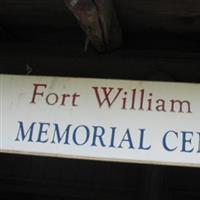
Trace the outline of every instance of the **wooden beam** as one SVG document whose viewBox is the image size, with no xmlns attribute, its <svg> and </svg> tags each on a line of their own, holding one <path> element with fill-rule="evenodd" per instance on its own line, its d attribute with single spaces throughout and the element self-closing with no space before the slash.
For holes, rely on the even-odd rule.
<svg viewBox="0 0 200 200">
<path fill-rule="evenodd" d="M 12 41 L 17 39 L 15 35 L 12 33 L 14 32 L 12 32 L 4 26 L 0 24 L 0 42 L 1 40 L 4 41 Z"/>
<path fill-rule="evenodd" d="M 112 2 L 112 0 L 64 0 L 65 4 L 71 11 L 78 21 L 81 27 L 86 34 L 87 38 L 98 51 L 103 52 L 111 51 L 112 50 L 119 47 L 122 43 L 122 37 L 121 30 Z"/>
</svg>

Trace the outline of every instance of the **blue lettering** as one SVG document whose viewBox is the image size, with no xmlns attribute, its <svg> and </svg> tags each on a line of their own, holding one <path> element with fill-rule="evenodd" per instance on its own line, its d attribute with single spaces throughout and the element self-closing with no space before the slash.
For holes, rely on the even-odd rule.
<svg viewBox="0 0 200 200">
<path fill-rule="evenodd" d="M 92 146 L 97 146 L 96 142 L 97 138 L 98 138 L 101 145 L 101 146 L 105 147 L 106 145 L 104 143 L 103 138 L 102 138 L 105 133 L 105 129 L 101 126 L 93 126 L 94 130 L 93 141 L 91 145 Z M 99 132 L 101 133 L 98 133 L 98 131 L 99 129 L 100 131 Z"/>
<path fill-rule="evenodd" d="M 128 142 L 129 144 L 129 150 L 130 148 L 134 149 L 134 148 L 131 137 L 129 129 L 127 129 L 126 132 L 123 137 L 119 146 L 117 147 L 119 148 L 123 148 L 122 145 L 124 142 Z"/>
<path fill-rule="evenodd" d="M 190 145 L 192 141 L 191 141 L 193 136 L 193 132 L 182 131 L 182 147 L 181 152 L 185 152 L 189 153 L 193 151 L 195 149 L 193 148 L 187 148 L 187 144 L 189 144 Z"/>
<path fill-rule="evenodd" d="M 109 147 L 117 148 L 114 146 L 115 132 L 116 134 L 116 127 L 111 127 L 112 132 L 111 135 L 111 141 Z"/>
<path fill-rule="evenodd" d="M 198 136 L 198 149 L 197 153 L 200 153 L 200 132 L 197 132 Z"/>
<path fill-rule="evenodd" d="M 173 134 L 178 138 L 178 133 L 172 130 L 171 130 L 169 131 L 164 135 L 163 140 L 163 148 L 164 146 L 165 150 L 170 151 L 171 151 L 171 152 L 176 150 L 177 148 L 177 146 L 173 148 L 172 146 L 171 149 L 168 145 L 167 140 L 170 133 L 170 135 Z"/>
<path fill-rule="evenodd" d="M 20 141 L 20 138 L 23 142 L 27 136 L 28 138 L 28 142 L 33 142 L 33 139 L 32 139 L 34 127 L 36 123 L 37 122 L 33 122 L 30 126 L 28 130 L 27 129 L 26 134 L 24 128 L 23 123 L 22 121 L 18 121 L 19 125 L 19 127 L 16 139 L 14 140 L 16 141 Z"/>
<path fill-rule="evenodd" d="M 41 123 L 40 121 L 39 125 L 40 125 L 39 129 L 38 138 L 36 142 L 44 143 L 48 142 L 48 138 L 44 139 L 41 137 L 45 137 L 47 134 L 48 129 L 50 125 L 50 123 Z"/>
<path fill-rule="evenodd" d="M 77 145 L 83 145 L 87 143 L 89 139 L 90 133 L 89 128 L 87 126 L 81 125 L 77 127 L 76 128 L 73 133 L 73 142 Z M 77 139 L 78 141 L 77 134 L 78 134 L 80 129 L 84 129 L 86 134 L 85 137 L 85 138 L 82 142 L 81 144 L 80 140 L 78 143 Z M 81 138 L 83 134 L 83 132 L 79 132 L 81 133 Z"/>
<path fill-rule="evenodd" d="M 65 130 L 61 136 L 61 134 L 59 129 L 59 125 L 56 123 L 54 123 L 54 128 L 55 126 L 52 142 L 50 143 L 56 144 L 55 140 L 57 140 L 57 143 L 60 143 L 65 136 L 64 144 L 69 144 L 69 132 L 72 125 L 71 124 L 67 126 Z"/>
<path fill-rule="evenodd" d="M 139 129 L 140 131 L 140 141 L 139 148 L 137 149 L 148 150 L 151 148 L 151 145 L 150 145 L 146 147 L 144 147 L 144 139 L 145 129 Z"/>
</svg>

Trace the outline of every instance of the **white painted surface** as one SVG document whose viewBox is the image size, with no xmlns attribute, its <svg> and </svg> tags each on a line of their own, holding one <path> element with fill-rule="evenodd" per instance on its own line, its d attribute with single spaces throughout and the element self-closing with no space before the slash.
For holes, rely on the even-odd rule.
<svg viewBox="0 0 200 200">
<path fill-rule="evenodd" d="M 199 126 L 200 112 L 200 84 L 195 84 L 154 82 L 113 80 L 97 79 L 67 78 L 32 76 L 0 75 L 1 119 L 1 138 L 1 152 L 5 152 L 74 158 L 128 162 L 191 166 L 200 166 L 200 130 Z M 114 103 L 109 107 L 106 101 L 100 107 L 99 103 L 103 101 L 103 97 L 105 93 L 109 94 L 109 100 Z M 59 130 L 60 137 L 68 126 L 68 142 L 66 139 L 66 133 L 59 143 L 57 136 Z M 180 102 L 184 104 L 180 113 Z M 23 133 L 22 129 L 24 129 L 24 135 L 27 131 L 27 136 L 23 138 Z M 164 138 L 166 144 L 167 148 L 163 145 Z M 174 100 L 179 100 L 179 102 L 173 104 Z M 96 93 L 99 92 L 99 100 Z M 102 87 L 107 88 L 104 92 Z M 34 89 L 37 94 L 34 96 Z M 57 103 L 53 102 L 58 98 Z M 41 84 L 37 86 L 33 84 Z"/>
</svg>

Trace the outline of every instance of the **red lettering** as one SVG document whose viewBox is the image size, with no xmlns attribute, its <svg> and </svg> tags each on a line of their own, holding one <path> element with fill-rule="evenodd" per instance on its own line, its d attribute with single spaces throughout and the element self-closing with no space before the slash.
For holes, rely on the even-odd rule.
<svg viewBox="0 0 200 200">
<path fill-rule="evenodd" d="M 55 105 L 58 101 L 59 98 L 57 94 L 55 93 L 51 93 L 47 95 L 46 98 L 46 103 L 49 105 Z"/>
<path fill-rule="evenodd" d="M 47 104 L 47 105 L 54 106 L 52 105 L 68 106 L 72 106 L 76 107 L 78 106 L 77 99 L 81 96 L 76 92 L 71 94 L 69 93 L 57 93 L 54 91 L 53 90 L 50 94 L 49 90 L 50 91 L 54 89 L 48 90 L 44 90 L 48 88 L 48 85 L 46 84 L 40 84 L 36 83 L 34 84 L 33 85 L 33 91 L 32 98 L 30 102 L 30 103 L 35 104 L 37 103 L 37 97 L 39 98 L 40 96 L 40 100 Z"/>
<path fill-rule="evenodd" d="M 36 96 L 43 96 L 44 94 L 44 92 L 38 92 L 38 88 L 41 87 L 47 88 L 47 84 L 33 84 L 34 88 L 32 99 L 30 103 L 31 103 L 35 104 L 36 102 L 35 103 Z"/>
<path fill-rule="evenodd" d="M 113 97 L 111 97 L 111 93 L 113 93 L 113 89 L 115 88 L 108 87 L 110 88 L 106 87 L 102 87 L 100 88 L 103 93 L 103 95 L 99 94 L 102 92 L 99 91 L 99 87 L 91 87 L 94 89 L 95 93 L 99 106 L 100 107 L 102 107 L 104 103 L 107 103 L 108 107 L 110 108 L 116 100 L 120 94 L 122 92 L 123 88 L 117 88 L 117 91 Z"/>
<path fill-rule="evenodd" d="M 62 101 L 60 105 L 64 106 L 66 102 L 66 98 L 70 97 L 72 95 L 68 94 L 63 94 L 62 97 Z"/>
<path fill-rule="evenodd" d="M 78 104 L 76 102 L 77 98 L 81 96 L 80 95 L 76 93 L 75 92 L 72 96 L 72 106 L 78 106 Z"/>
</svg>

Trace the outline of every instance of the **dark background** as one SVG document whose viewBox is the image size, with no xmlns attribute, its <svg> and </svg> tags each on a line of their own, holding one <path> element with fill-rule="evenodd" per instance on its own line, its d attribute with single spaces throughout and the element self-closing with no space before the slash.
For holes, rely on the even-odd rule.
<svg viewBox="0 0 200 200">
<path fill-rule="evenodd" d="M 71 13 L 65 8 L 62 0 L 0 0 L 0 72 L 8 74 L 21 74 L 105 78 L 139 80 L 156 80 L 180 82 L 200 82 L 200 41 L 199 37 L 200 27 L 200 3 L 196 0 L 153 0 L 149 1 L 145 0 L 113 0 L 122 29 L 124 42 L 122 46 L 114 51 L 106 54 L 99 53 L 91 46 L 84 53 L 85 36 Z M 119 199 L 158 200 L 174 200 L 181 199 L 200 200 L 200 172 L 199 168 L 191 168 L 147 165 L 90 161 L 40 157 L 0 154 L 0 200 L 6 200 L 10 199 L 23 200 L 27 199 L 34 200 L 90 200 L 94 199 L 101 200 Z"/>
</svg>

